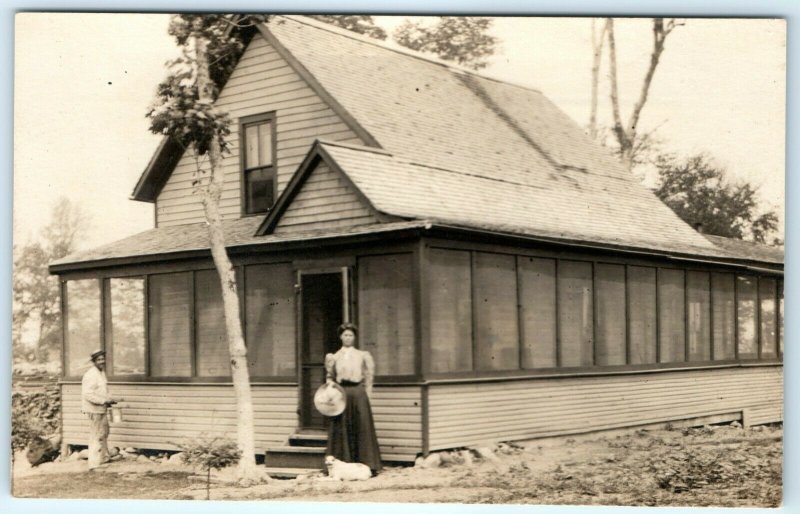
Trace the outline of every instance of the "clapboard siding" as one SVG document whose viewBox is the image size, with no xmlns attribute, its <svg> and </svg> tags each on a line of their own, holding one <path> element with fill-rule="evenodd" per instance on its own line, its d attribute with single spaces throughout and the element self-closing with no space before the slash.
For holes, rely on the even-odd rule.
<svg viewBox="0 0 800 514">
<path fill-rule="evenodd" d="M 379 443 L 383 460 L 412 462 L 422 451 L 422 404 L 419 386 L 397 387 L 387 387 L 375 386 L 371 403 Z"/>
<path fill-rule="evenodd" d="M 332 170 L 325 164 L 320 162 L 302 185 L 297 195 L 282 215 L 275 229 L 275 233 L 361 225 L 379 222 L 341 174 Z"/>
<path fill-rule="evenodd" d="M 110 388 L 113 395 L 122 397 L 123 421 L 112 426 L 109 442 L 112 446 L 172 450 L 177 449 L 176 445 L 201 434 L 220 435 L 236 440 L 236 412 L 235 397 L 231 385 L 161 384 L 111 384 Z M 383 458 L 389 461 L 413 461 L 422 450 L 421 396 L 419 386 L 387 387 L 376 386 L 372 403 L 374 419 Z M 293 384 L 281 385 L 252 385 L 254 412 L 256 450 L 262 454 L 267 447 L 286 445 L 289 436 L 297 429 L 297 386 Z M 86 445 L 89 426 L 86 416 L 81 413 L 80 384 L 62 384 L 63 437 L 66 444 Z"/>
<path fill-rule="evenodd" d="M 262 36 L 256 35 L 245 51 L 240 61 L 215 103 L 228 112 L 233 120 L 250 115 L 276 111 L 277 142 L 278 194 L 283 190 L 315 139 L 320 138 L 354 144 L 364 143 L 288 64 Z M 156 200 L 156 217 L 158 226 L 169 226 L 203 221 L 204 215 L 199 195 L 193 193 L 193 183 L 197 177 L 197 165 L 188 151 L 180 160 Z M 225 182 L 221 204 L 221 211 L 225 219 L 238 218 L 241 214 L 238 123 L 231 124 L 230 152 L 222 161 L 225 173 Z"/>
<path fill-rule="evenodd" d="M 220 435 L 236 440 L 236 417 L 235 396 L 231 385 L 209 385 L 111 384 L 110 388 L 113 395 L 123 398 L 123 422 L 113 425 L 108 444 L 121 447 L 126 446 L 156 449 L 176 449 L 176 445 L 201 434 Z M 297 400 L 296 385 L 266 386 L 253 385 L 252 390 L 255 424 L 255 444 L 259 453 L 269 446 L 284 444 L 296 427 L 297 422 L 296 407 Z M 80 384 L 64 384 L 62 388 L 63 430 L 64 441 L 69 444 L 87 444 L 88 421 L 80 411 Z"/>
<path fill-rule="evenodd" d="M 748 422 L 755 424 L 783 420 L 783 368 L 776 366 L 666 372 L 611 376 L 546 378 L 512 381 L 440 385 L 432 384 L 429 389 L 429 450 L 467 446 L 489 442 L 515 440 L 608 429 L 703 417 L 712 414 L 745 412 Z"/>
</svg>

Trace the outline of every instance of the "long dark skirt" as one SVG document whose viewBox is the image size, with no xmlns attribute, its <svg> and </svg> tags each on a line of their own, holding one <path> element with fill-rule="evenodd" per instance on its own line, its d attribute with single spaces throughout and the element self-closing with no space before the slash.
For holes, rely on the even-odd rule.
<svg viewBox="0 0 800 514">
<path fill-rule="evenodd" d="M 346 393 L 346 406 L 344 412 L 338 416 L 328 418 L 328 442 L 326 454 L 345 462 L 360 462 L 370 467 L 374 474 L 382 469 L 381 458 L 370 403 L 363 384 L 349 384 L 345 382 L 341 384 Z"/>
</svg>

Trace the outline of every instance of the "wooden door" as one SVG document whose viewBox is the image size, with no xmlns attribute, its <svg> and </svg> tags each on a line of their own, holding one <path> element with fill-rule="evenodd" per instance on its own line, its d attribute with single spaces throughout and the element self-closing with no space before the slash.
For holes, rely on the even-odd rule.
<svg viewBox="0 0 800 514">
<path fill-rule="evenodd" d="M 314 392 L 325 380 L 324 358 L 326 354 L 336 352 L 340 346 L 336 332 L 339 325 L 349 318 L 348 292 L 347 281 L 348 274 L 346 268 L 333 272 L 299 272 L 300 295 L 300 364 L 299 368 L 300 400 L 300 428 L 309 429 L 320 429 L 325 427 L 325 418 L 314 408 L 313 401 Z"/>
</svg>

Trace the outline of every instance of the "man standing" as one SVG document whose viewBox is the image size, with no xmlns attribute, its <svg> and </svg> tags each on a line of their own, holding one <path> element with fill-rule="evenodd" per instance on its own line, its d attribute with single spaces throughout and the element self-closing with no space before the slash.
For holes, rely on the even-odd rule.
<svg viewBox="0 0 800 514">
<path fill-rule="evenodd" d="M 96 468 L 102 464 L 109 461 L 109 454 L 107 444 L 107 440 L 109 433 L 109 424 L 107 414 L 107 408 L 118 401 L 111 398 L 108 393 L 107 382 L 105 371 L 105 351 L 100 350 L 91 354 L 92 367 L 82 377 L 82 411 L 89 416 L 90 422 L 88 465 L 90 470 Z"/>
</svg>

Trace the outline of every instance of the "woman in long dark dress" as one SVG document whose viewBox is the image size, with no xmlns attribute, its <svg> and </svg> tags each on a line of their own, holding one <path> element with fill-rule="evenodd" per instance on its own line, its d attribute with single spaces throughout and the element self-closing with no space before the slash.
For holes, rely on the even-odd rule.
<svg viewBox="0 0 800 514">
<path fill-rule="evenodd" d="M 327 382 L 336 381 L 346 392 L 346 408 L 339 416 L 329 418 L 327 455 L 332 455 L 343 462 L 359 462 L 369 466 L 374 475 L 382 469 L 380 453 L 369 399 L 372 393 L 375 365 L 370 353 L 356 348 L 357 327 L 349 322 L 338 327 L 338 334 L 343 346 L 335 353 L 326 355 L 325 362 Z"/>
</svg>

